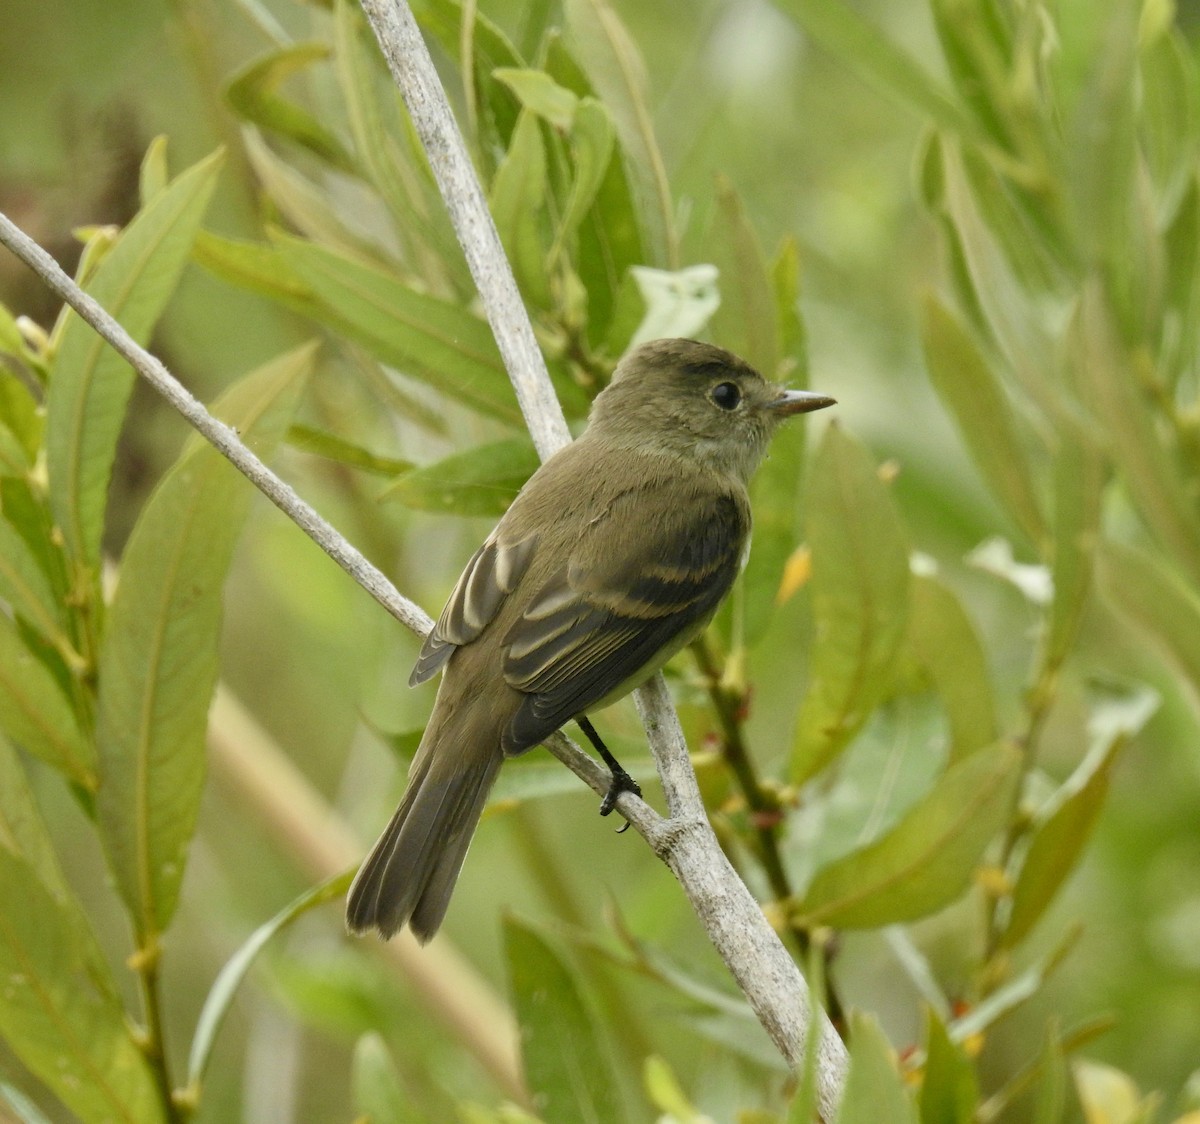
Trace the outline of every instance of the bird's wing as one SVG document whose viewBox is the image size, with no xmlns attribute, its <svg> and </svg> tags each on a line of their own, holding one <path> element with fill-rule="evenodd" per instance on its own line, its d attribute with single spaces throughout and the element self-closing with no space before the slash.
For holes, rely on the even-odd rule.
<svg viewBox="0 0 1200 1124">
<path fill-rule="evenodd" d="M 514 543 L 501 543 L 501 524 L 489 537 L 468 562 L 441 615 L 424 642 L 409 680 L 410 687 L 428 680 L 444 665 L 456 648 L 475 639 L 493 618 L 507 595 L 512 592 L 527 569 L 537 543 L 537 536 L 533 535 Z"/>
<path fill-rule="evenodd" d="M 749 529 L 749 511 L 744 499 L 722 490 L 680 500 L 676 491 L 663 487 L 626 492 L 586 527 L 567 564 L 542 586 L 505 637 L 504 675 L 509 685 L 528 695 L 503 737 L 504 752 L 514 754 L 537 744 L 561 725 L 628 685 L 633 687 L 640 672 L 652 670 L 703 627 L 736 578 Z"/>
</svg>

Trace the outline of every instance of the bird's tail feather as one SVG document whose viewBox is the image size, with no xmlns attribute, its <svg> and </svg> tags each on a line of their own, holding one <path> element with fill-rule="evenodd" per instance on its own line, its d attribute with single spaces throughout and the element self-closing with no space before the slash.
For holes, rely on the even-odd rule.
<svg viewBox="0 0 1200 1124">
<path fill-rule="evenodd" d="M 347 926 L 356 934 L 375 928 L 388 939 L 407 923 L 422 944 L 432 936 L 443 921 L 456 880 L 503 757 L 498 749 L 464 766 L 460 756 L 456 768 L 448 768 L 455 755 L 442 748 L 438 753 L 418 753 L 402 801 L 357 874 L 347 897 Z"/>
</svg>

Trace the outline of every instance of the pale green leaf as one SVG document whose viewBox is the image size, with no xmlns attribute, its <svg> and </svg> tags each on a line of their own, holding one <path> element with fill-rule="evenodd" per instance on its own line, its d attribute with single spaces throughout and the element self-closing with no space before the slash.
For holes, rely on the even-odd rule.
<svg viewBox="0 0 1200 1124">
<path fill-rule="evenodd" d="M 525 1076 L 530 1088 L 536 1091 L 536 1107 L 547 1124 L 583 1120 L 616 1124 L 629 1118 L 621 1099 L 608 1045 L 583 995 L 578 977 L 565 960 L 533 929 L 510 917 L 504 923 L 504 943 L 510 986 L 520 1028 Z"/>
<path fill-rule="evenodd" d="M 1022 861 L 1012 899 L 1012 908 L 1002 935 L 1003 946 L 1013 948 L 1023 940 L 1042 916 L 1080 859 L 1106 799 L 1111 771 L 1126 738 L 1119 735 L 1097 745 L 1056 793 L 1049 804 L 1038 814 L 1028 849 Z"/>
<path fill-rule="evenodd" d="M 949 723 L 951 763 L 956 762 L 995 740 L 997 733 L 994 694 L 988 671 L 985 653 L 977 632 L 958 599 L 948 586 L 932 576 L 917 575 L 913 577 L 907 642 L 917 664 L 927 676 L 940 699 Z"/>
<path fill-rule="evenodd" d="M 1098 584 L 1108 604 L 1170 658 L 1190 682 L 1194 691 L 1200 692 L 1200 598 L 1156 557 L 1144 551 L 1107 542 L 1101 545 L 1097 555 Z"/>
<path fill-rule="evenodd" d="M 775 379 L 779 363 L 779 329 L 774 288 L 770 270 L 738 194 L 726 178 L 717 179 L 717 206 L 711 230 L 704 244 L 719 272 L 720 304 L 712 319 L 713 336 L 769 379 Z"/>
<path fill-rule="evenodd" d="M 949 769 L 926 796 L 907 812 L 898 824 L 877 840 L 822 869 L 812 881 L 799 908 L 806 924 L 856 928 L 875 927 L 925 916 L 949 904 L 967 889 L 989 842 L 1008 819 L 1020 756 L 1014 748 L 1002 744 L 977 752 Z"/>
<path fill-rule="evenodd" d="M 360 1124 L 421 1124 L 427 1118 L 410 1103 L 385 1041 L 379 1033 L 371 1032 L 360 1037 L 354 1048 L 351 1071 L 351 1086 Z"/>
<path fill-rule="evenodd" d="M 319 246 L 286 237 L 279 242 L 285 264 L 305 282 L 326 307 L 334 313 L 349 336 L 382 361 L 433 386 L 482 413 L 519 424 L 521 415 L 490 329 L 482 319 L 458 304 L 415 291 L 394 275 Z"/>
<path fill-rule="evenodd" d="M 851 1014 L 850 1066 L 842 1099 L 836 1119 L 838 1124 L 880 1124 L 884 1120 L 890 1124 L 916 1124 L 916 1113 L 895 1062 L 894 1052 L 874 1016 L 856 1012 Z"/>
<path fill-rule="evenodd" d="M 967 137 L 976 133 L 973 123 L 947 91 L 943 90 L 925 70 L 848 5 L 820 0 L 776 0 L 777 6 L 796 21 L 814 41 L 882 92 L 924 117 L 928 116 L 941 128 Z"/>
<path fill-rule="evenodd" d="M 93 329 L 72 312 L 66 318 L 50 375 L 45 440 L 51 504 L 69 551 L 78 564 L 94 569 L 99 565 L 100 541 L 112 462 L 134 376 L 130 368 Z M 186 262 L 223 161 L 219 151 L 180 175 L 131 221 L 85 288 L 139 342 L 144 344 L 172 293 Z"/>
<path fill-rule="evenodd" d="M 96 964 L 79 935 L 74 915 L 52 897 L 26 862 L 0 847 L 0 899 L 9 905 L 0 912 L 0 978 L 3 982 L 0 1006 L 0 1032 L 25 1065 L 81 1120 L 149 1124 L 164 1119 L 163 1107 L 146 1058 L 132 1039 L 124 1011 L 112 991 L 97 984 Z"/>
<path fill-rule="evenodd" d="M 537 307 L 548 308 L 551 302 L 546 264 L 549 241 L 546 216 L 547 180 L 546 160 L 538 117 L 526 109 L 520 114 L 509 148 L 499 166 L 492 182 L 489 203 L 500 237 L 526 300 Z"/>
<path fill-rule="evenodd" d="M 167 928 L 175 907 L 204 782 L 206 716 L 217 676 L 223 583 L 252 493 L 251 487 L 218 451 L 195 439 L 148 500 L 127 545 L 99 659 L 98 741 L 102 779 L 97 805 L 102 839 L 119 891 L 133 917 L 135 931 L 144 943 Z M 261 367 L 230 388 L 213 412 L 236 427 L 243 441 L 261 456 L 268 456 L 285 434 L 314 358 L 314 346 L 308 344 Z"/>
<path fill-rule="evenodd" d="M 570 146 L 573 173 L 569 192 L 550 254 L 551 263 L 555 262 L 567 240 L 574 237 L 596 199 L 608 171 L 613 155 L 615 136 L 612 120 L 602 104 L 590 97 L 581 100 L 574 115 L 574 122 L 568 138 Z M 594 297 L 589 291 L 589 301 Z"/>
<path fill-rule="evenodd" d="M 1194 581 L 1200 581 L 1200 519 L 1185 476 L 1163 439 L 1142 387 L 1153 384 L 1152 359 L 1141 350 L 1132 351 L 1122 343 L 1108 302 L 1099 287 L 1091 284 L 1085 292 L 1075 338 L 1075 363 L 1082 401 L 1095 419 L 1095 431 L 1126 482 L 1140 517 Z"/>
<path fill-rule="evenodd" d="M 352 870 L 332 877 L 305 891 L 268 921 L 258 927 L 221 968 L 206 997 L 198 1019 L 189 1054 L 188 1065 L 188 1085 L 198 1095 L 217 1035 L 241 984 L 258 956 L 268 943 L 291 925 L 296 920 L 318 906 L 342 897 L 348 889 L 353 877 Z"/>
<path fill-rule="evenodd" d="M 936 392 L 956 422 L 975 463 L 994 495 L 1019 527 L 1036 545 L 1041 543 L 1047 531 L 1012 407 L 1001 385 L 973 339 L 955 317 L 933 294 L 927 294 L 923 307 L 922 331 L 927 367 Z"/>
<path fill-rule="evenodd" d="M 232 108 L 243 120 L 287 138 L 331 165 L 344 171 L 355 172 L 354 161 L 334 134 L 314 116 L 295 102 L 289 101 L 279 94 L 279 88 L 287 79 L 327 60 L 330 52 L 325 42 L 302 42 L 272 50 L 247 64 L 233 77 L 226 90 L 226 96 Z"/>
<path fill-rule="evenodd" d="M 82 730 L 74 709 L 55 678 L 43 663 L 29 651 L 12 620 L 0 613 L 0 729 L 19 746 L 48 763 L 85 789 L 93 791 L 97 787 L 95 749 Z"/>
<path fill-rule="evenodd" d="M 546 72 L 532 69 L 500 68 L 493 72 L 495 78 L 510 88 L 525 108 L 559 130 L 566 132 L 572 128 L 579 99 L 572 91 L 560 85 Z"/>
<path fill-rule="evenodd" d="M 570 42 L 597 93 L 613 117 L 638 201 L 638 210 L 651 265 L 674 266 L 677 250 L 674 211 L 668 178 L 655 133 L 649 102 L 649 85 L 643 61 L 631 36 L 607 0 L 567 0 L 564 9 Z"/>
<path fill-rule="evenodd" d="M 65 632 L 65 612 L 54 593 L 50 583 L 28 544 L 6 519 L 0 516 L 0 600 L 7 601 L 13 612 L 35 628 L 49 642 L 60 651 L 69 647 Z"/>
<path fill-rule="evenodd" d="M 961 1047 L 952 1041 L 943 1022 L 933 1010 L 927 1010 L 926 1016 L 928 1025 L 922 1083 L 918 1100 L 921 1124 L 974 1124 L 979 1095 L 979 1088 L 972 1064 Z"/>
<path fill-rule="evenodd" d="M 910 575 L 906 534 L 889 489 L 880 479 L 865 448 L 832 424 L 821 442 L 809 481 L 808 531 L 812 555 L 812 597 L 815 632 L 811 662 L 811 681 L 800 710 L 791 763 L 791 777 L 796 784 L 814 775 L 836 757 L 858 731 L 891 688 L 896 656 L 906 631 Z"/>
<path fill-rule="evenodd" d="M 528 438 L 513 438 L 476 447 L 427 466 L 411 470 L 398 478 L 383 492 L 381 498 L 398 501 L 414 509 L 464 515 L 500 515 L 504 513 L 520 489 L 540 464 L 537 454 Z"/>
<path fill-rule="evenodd" d="M 145 207 L 169 185 L 169 169 L 167 159 L 168 142 L 166 136 L 160 135 L 153 139 L 147 148 L 139 169 L 139 199 L 141 207 Z"/>
</svg>

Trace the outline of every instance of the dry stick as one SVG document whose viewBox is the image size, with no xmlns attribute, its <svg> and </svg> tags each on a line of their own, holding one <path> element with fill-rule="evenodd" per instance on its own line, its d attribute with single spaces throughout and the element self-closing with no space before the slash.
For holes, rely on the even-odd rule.
<svg viewBox="0 0 1200 1124">
<path fill-rule="evenodd" d="M 657 676 L 635 696 L 651 744 L 670 813 L 668 822 L 633 823 L 677 876 L 715 946 L 778 1048 L 793 1066 L 803 1062 L 811 1001 L 804 979 L 756 903 L 723 854 L 707 820 L 678 718 L 661 676 Z M 527 425 L 543 458 L 566 442 L 566 429 L 526 311 L 462 137 L 421 34 L 405 0 L 362 0 L 362 4 L 420 137 L 517 393 Z M 827 1019 L 823 1019 L 817 1070 L 818 1100 L 825 1119 L 834 1117 L 847 1069 L 846 1049 Z"/>
</svg>

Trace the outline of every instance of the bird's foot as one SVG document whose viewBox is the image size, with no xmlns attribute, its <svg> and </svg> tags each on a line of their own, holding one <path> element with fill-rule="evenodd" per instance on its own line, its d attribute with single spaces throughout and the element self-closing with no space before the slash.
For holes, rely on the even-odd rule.
<svg viewBox="0 0 1200 1124">
<path fill-rule="evenodd" d="M 618 766 L 611 773 L 610 785 L 602 801 L 600 808 L 600 816 L 607 816 L 615 809 L 617 800 L 622 793 L 630 792 L 641 798 L 642 792 L 640 786 L 622 767 Z M 619 831 L 624 831 L 628 826 L 627 822 Z"/>
</svg>

